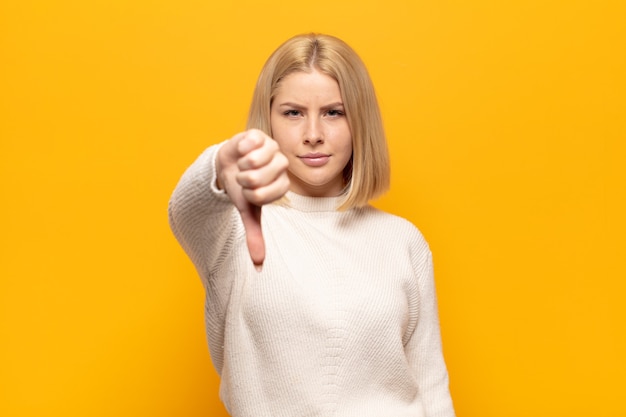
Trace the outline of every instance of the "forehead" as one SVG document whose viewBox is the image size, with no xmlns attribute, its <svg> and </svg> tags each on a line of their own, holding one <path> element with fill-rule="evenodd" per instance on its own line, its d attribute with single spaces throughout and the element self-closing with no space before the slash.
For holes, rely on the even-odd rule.
<svg viewBox="0 0 626 417">
<path fill-rule="evenodd" d="M 297 71 L 289 74 L 282 79 L 277 86 L 275 97 L 284 97 L 288 96 L 301 99 L 312 98 L 332 98 L 336 99 L 341 97 L 339 86 L 336 80 L 330 76 L 317 70 L 312 70 L 311 72 Z"/>
</svg>

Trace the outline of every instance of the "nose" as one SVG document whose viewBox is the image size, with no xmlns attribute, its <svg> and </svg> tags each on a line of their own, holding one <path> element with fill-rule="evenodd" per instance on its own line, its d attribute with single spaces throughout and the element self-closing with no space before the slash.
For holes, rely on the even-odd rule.
<svg viewBox="0 0 626 417">
<path fill-rule="evenodd" d="M 319 119 L 315 117 L 311 117 L 307 122 L 304 137 L 304 142 L 311 144 L 318 144 L 323 143 L 324 139 L 321 125 Z"/>
</svg>

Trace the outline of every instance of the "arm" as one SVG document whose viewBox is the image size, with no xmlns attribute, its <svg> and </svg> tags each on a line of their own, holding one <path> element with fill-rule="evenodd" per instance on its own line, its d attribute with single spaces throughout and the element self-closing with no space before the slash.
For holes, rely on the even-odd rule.
<svg viewBox="0 0 626 417">
<path fill-rule="evenodd" d="M 415 375 L 423 402 L 426 417 L 454 417 L 455 413 L 449 391 L 447 370 L 443 356 L 433 270 L 432 255 L 425 241 L 422 238 L 417 247 L 412 250 L 412 261 L 414 270 L 416 274 L 418 298 L 417 324 L 405 348 L 408 360 L 414 370 Z"/>
<path fill-rule="evenodd" d="M 218 189 L 216 182 L 217 176 L 215 165 L 218 151 L 224 144 L 219 144 L 206 149 L 185 172 L 181 178 L 171 197 L 168 210 L 170 227 L 179 242 L 198 270 L 205 277 L 219 266 L 220 260 L 227 254 L 235 239 L 243 236 L 243 228 L 237 218 L 237 213 L 234 206 L 229 198 L 223 190 Z"/>
<path fill-rule="evenodd" d="M 252 262 L 260 269 L 266 253 L 261 228 L 261 206 L 281 198 L 290 187 L 287 172 L 288 162 L 275 141 L 261 131 L 252 129 L 238 134 L 226 141 L 205 151 L 183 175 L 170 200 L 169 215 L 171 228 L 179 241 L 198 269 L 206 275 L 215 270 L 223 256 L 228 253 L 235 239 L 245 235 Z"/>
</svg>

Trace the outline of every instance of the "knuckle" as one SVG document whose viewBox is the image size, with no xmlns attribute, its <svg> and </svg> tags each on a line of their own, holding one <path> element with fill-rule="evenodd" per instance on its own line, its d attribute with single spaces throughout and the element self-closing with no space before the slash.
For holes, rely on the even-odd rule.
<svg viewBox="0 0 626 417">
<path fill-rule="evenodd" d="M 248 201 L 253 204 L 260 205 L 264 203 L 263 197 L 263 193 L 262 189 L 244 189 L 243 193 L 247 201 Z"/>
<path fill-rule="evenodd" d="M 244 188 L 249 188 L 254 186 L 254 182 L 255 180 L 253 175 L 249 172 L 239 172 L 236 177 L 237 182 Z"/>
<path fill-rule="evenodd" d="M 280 168 L 283 170 L 287 170 L 287 169 L 289 166 L 289 162 L 287 158 L 284 154 L 280 153 L 278 158 L 280 163 Z"/>
<path fill-rule="evenodd" d="M 276 141 L 270 138 L 269 138 L 265 141 L 264 146 L 268 152 L 273 153 L 271 154 L 276 154 L 280 152 L 280 149 Z"/>
<path fill-rule="evenodd" d="M 248 186 L 251 188 L 256 188 L 260 186 L 261 180 L 260 175 L 256 172 L 253 171 L 248 174 Z"/>
<path fill-rule="evenodd" d="M 252 140 L 257 144 L 261 144 L 264 140 L 265 135 L 261 130 L 255 129 L 250 129 L 247 133 L 247 137 Z"/>
<path fill-rule="evenodd" d="M 253 169 L 258 168 L 260 163 L 258 154 L 256 153 L 251 153 L 246 156 L 246 158 L 242 161 L 242 165 L 246 167 L 243 169 Z"/>
<path fill-rule="evenodd" d="M 278 150 L 279 148 L 279 147 L 278 143 L 274 140 L 272 139 L 267 141 L 267 146 L 271 148 L 273 150 Z"/>
</svg>

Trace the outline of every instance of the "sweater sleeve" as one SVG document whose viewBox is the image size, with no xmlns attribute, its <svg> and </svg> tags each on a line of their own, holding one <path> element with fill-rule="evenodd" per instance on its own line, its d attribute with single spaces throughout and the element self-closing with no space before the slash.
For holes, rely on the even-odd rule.
<svg viewBox="0 0 626 417">
<path fill-rule="evenodd" d="M 170 226 L 175 236 L 196 267 L 203 280 L 207 280 L 210 275 L 217 269 L 239 235 L 243 233 L 243 228 L 239 226 L 237 211 L 225 192 L 217 188 L 216 182 L 215 159 L 221 144 L 207 148 L 183 174 L 170 199 L 168 209 Z"/>
<path fill-rule="evenodd" d="M 449 379 L 443 355 L 433 270 L 432 254 L 426 243 L 422 239 L 412 251 L 412 262 L 416 277 L 418 297 L 418 309 L 416 326 L 406 346 L 407 357 L 413 369 L 423 403 L 426 417 L 454 417 L 455 413 L 449 391 Z"/>
</svg>

